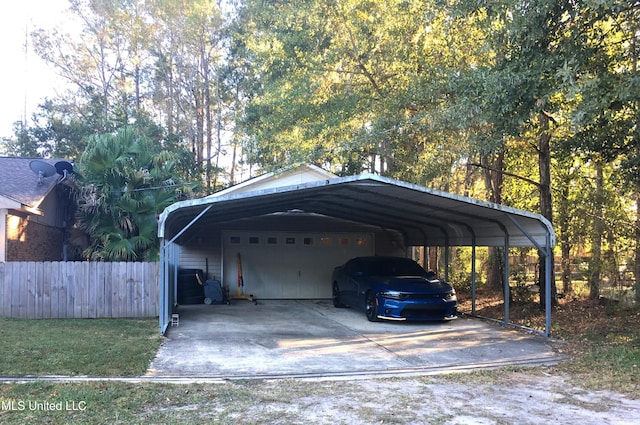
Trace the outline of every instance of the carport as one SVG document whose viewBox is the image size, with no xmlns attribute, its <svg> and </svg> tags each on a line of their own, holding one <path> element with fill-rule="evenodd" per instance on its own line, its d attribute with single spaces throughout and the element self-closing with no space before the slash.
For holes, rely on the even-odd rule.
<svg viewBox="0 0 640 425">
<path fill-rule="evenodd" d="M 476 246 L 503 246 L 505 255 L 504 286 L 504 323 L 509 323 L 509 286 L 508 247 L 536 247 L 546 260 L 546 283 L 551 279 L 551 257 L 556 237 L 551 224 L 541 215 L 513 208 L 464 197 L 405 182 L 370 174 L 362 174 L 355 176 L 331 178 L 237 193 L 231 192 L 216 196 L 179 202 L 167 207 L 160 217 L 158 233 L 161 245 L 160 256 L 160 332 L 165 334 L 177 297 L 177 275 L 180 264 L 180 249 L 205 238 L 210 234 L 250 224 L 254 229 L 275 224 L 282 227 L 299 225 L 296 219 L 303 216 L 308 230 L 310 225 L 319 232 L 330 224 L 333 230 L 357 225 L 363 229 L 373 229 L 400 236 L 404 248 L 415 246 L 428 246 L 443 247 L 466 246 L 472 248 L 472 269 L 473 315 L 475 311 Z M 551 326 L 551 298 L 550 285 L 545 285 L 546 324 L 544 334 L 549 337 Z M 446 274 L 448 271 L 448 249 L 445 249 Z M 226 272 L 222 263 L 220 274 L 231 273 L 228 266 Z"/>
</svg>

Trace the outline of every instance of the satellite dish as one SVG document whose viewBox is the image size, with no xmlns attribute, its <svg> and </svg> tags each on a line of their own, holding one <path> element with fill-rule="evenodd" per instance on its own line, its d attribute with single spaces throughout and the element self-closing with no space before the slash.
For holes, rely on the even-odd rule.
<svg viewBox="0 0 640 425">
<path fill-rule="evenodd" d="M 55 169 L 57 173 L 63 176 L 67 176 L 67 175 L 72 173 L 73 171 L 73 164 L 67 161 L 60 161 L 55 164 Z"/>
<path fill-rule="evenodd" d="M 52 165 L 44 161 L 40 160 L 34 160 L 30 162 L 30 167 L 33 172 L 38 176 L 38 184 L 42 184 L 44 178 L 50 177 L 56 174 L 56 168 Z"/>
</svg>

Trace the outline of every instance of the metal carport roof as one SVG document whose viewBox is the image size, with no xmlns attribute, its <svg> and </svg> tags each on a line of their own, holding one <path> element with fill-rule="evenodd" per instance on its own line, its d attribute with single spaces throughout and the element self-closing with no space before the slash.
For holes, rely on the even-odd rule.
<svg viewBox="0 0 640 425">
<path fill-rule="evenodd" d="M 501 205 L 485 202 L 371 174 L 358 175 L 243 193 L 189 200 L 176 203 L 167 208 L 160 217 L 159 237 L 172 240 L 176 235 L 188 240 L 190 234 L 197 234 L 212 226 L 236 220 L 292 211 L 304 211 L 399 231 L 405 236 L 408 245 L 453 246 L 504 246 L 506 236 L 510 246 L 555 246 L 555 235 L 551 224 L 541 215 Z M 189 225 L 200 214 L 198 220 Z"/>
<path fill-rule="evenodd" d="M 231 193 L 175 203 L 164 210 L 160 217 L 158 234 L 161 240 L 163 252 L 172 244 L 190 240 L 196 235 L 206 234 L 207 229 L 242 219 L 248 219 L 283 213 L 301 211 L 380 227 L 402 233 L 407 246 L 490 246 L 513 247 L 533 246 L 539 249 L 548 260 L 556 243 L 555 235 L 551 223 L 541 215 L 505 206 L 460 196 L 401 181 L 370 174 L 334 178 L 295 185 L 258 190 L 237 194 Z M 550 328 L 550 315 L 548 310 L 546 328 Z M 504 275 L 508 282 L 508 269 Z M 550 302 L 550 292 L 545 296 Z M 506 306 L 505 317 L 509 313 Z"/>
</svg>

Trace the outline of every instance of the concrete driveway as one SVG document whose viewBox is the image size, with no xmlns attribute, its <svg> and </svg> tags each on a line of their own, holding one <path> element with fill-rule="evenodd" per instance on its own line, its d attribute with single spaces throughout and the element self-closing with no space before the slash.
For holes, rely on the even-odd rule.
<svg viewBox="0 0 640 425">
<path fill-rule="evenodd" d="M 450 371 L 488 368 L 510 365 L 556 364 L 562 357 L 553 352 L 548 340 L 540 335 L 509 329 L 477 319 L 463 318 L 445 323 L 368 322 L 363 312 L 349 309 L 334 309 L 330 300 L 276 301 L 260 301 L 258 305 L 243 300 L 227 305 L 192 305 L 180 307 L 180 325 L 169 328 L 164 342 L 150 368 L 147 376 L 168 377 L 196 377 L 240 379 L 248 378 L 374 375 L 430 374 Z"/>
</svg>

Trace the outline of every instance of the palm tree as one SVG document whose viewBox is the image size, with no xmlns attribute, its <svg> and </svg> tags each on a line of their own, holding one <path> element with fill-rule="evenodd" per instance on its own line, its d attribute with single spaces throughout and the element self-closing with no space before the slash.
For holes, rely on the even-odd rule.
<svg viewBox="0 0 640 425">
<path fill-rule="evenodd" d="M 190 191 L 190 187 L 178 184 L 179 180 L 174 171 L 178 155 L 162 150 L 162 142 L 151 140 L 137 127 L 125 127 L 115 134 L 102 134 L 91 137 L 78 165 L 80 192 L 78 199 L 78 225 L 89 237 L 89 246 L 82 252 L 86 259 L 113 261 L 147 261 L 157 259 L 159 246 L 157 238 L 157 216 L 168 206 L 176 201 L 178 196 Z"/>
</svg>

